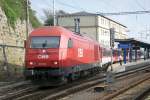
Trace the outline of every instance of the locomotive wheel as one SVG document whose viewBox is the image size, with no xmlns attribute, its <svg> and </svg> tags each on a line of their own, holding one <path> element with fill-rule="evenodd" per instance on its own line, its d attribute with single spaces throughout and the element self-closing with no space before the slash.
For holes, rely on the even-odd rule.
<svg viewBox="0 0 150 100">
<path fill-rule="evenodd" d="M 85 76 L 85 72 L 83 70 L 82 72 L 81 70 L 80 75 L 81 78 Z"/>
<path fill-rule="evenodd" d="M 73 73 L 69 75 L 69 80 L 72 81 L 73 81 L 79 78 L 80 76 L 80 72 L 75 72 L 77 73 Z"/>
<path fill-rule="evenodd" d="M 69 74 L 68 79 L 69 82 L 71 82 L 75 80 L 75 78 L 73 74 Z"/>
<path fill-rule="evenodd" d="M 61 79 L 65 85 L 66 84 L 68 83 L 68 78 L 67 78 L 64 76 L 62 76 Z"/>
</svg>

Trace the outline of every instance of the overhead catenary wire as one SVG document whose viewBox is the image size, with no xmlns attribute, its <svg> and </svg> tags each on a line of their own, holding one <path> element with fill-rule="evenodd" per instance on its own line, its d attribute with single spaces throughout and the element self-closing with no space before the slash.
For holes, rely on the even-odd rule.
<svg viewBox="0 0 150 100">
<path fill-rule="evenodd" d="M 122 15 L 126 15 L 139 14 L 149 14 L 150 12 L 150 10 L 146 10 L 148 11 L 140 11 L 126 12 L 119 12 L 105 13 L 98 12 L 96 13 L 87 13 L 75 14 L 71 14 L 69 15 L 80 16 L 80 15 L 83 16 L 94 15 L 107 16 L 111 16 Z M 65 14 L 64 15 L 65 17 Z M 68 15 L 68 14 L 67 13 L 67 15 Z M 58 14 L 58 16 L 59 16 L 59 15 Z M 61 15 L 60 14 L 60 16 L 61 16 Z"/>
<path fill-rule="evenodd" d="M 72 2 L 74 2 L 78 8 L 83 9 L 81 10 L 85 11 L 85 9 L 81 7 L 80 6 L 77 2 L 74 1 L 76 0 L 72 0 Z"/>
<path fill-rule="evenodd" d="M 140 4 L 138 0 L 135 0 L 135 3 L 141 8 L 146 11 L 146 9 Z"/>
<path fill-rule="evenodd" d="M 49 2 L 46 0 L 44 0 L 44 4 L 47 5 L 48 8 L 53 8 L 53 6 L 51 1 Z"/>
<path fill-rule="evenodd" d="M 137 14 L 149 14 L 150 12 L 150 10 L 146 10 L 142 11 L 138 11 L 128 12 L 120 12 L 108 13 L 102 13 L 98 12 L 97 14 L 104 15 L 104 16 L 117 15 L 124 15 Z"/>
<path fill-rule="evenodd" d="M 110 7 L 115 10 L 117 10 L 117 7 L 112 5 L 110 2 L 106 2 L 105 0 L 101 0 L 102 3 L 106 5 L 106 8 Z"/>
<path fill-rule="evenodd" d="M 139 2 L 138 0 L 135 0 L 135 2 L 138 6 L 144 10 L 146 10 Z"/>
<path fill-rule="evenodd" d="M 75 10 L 83 10 L 80 8 L 76 7 L 72 5 L 70 5 L 66 3 L 60 2 L 62 1 L 57 0 L 56 2 L 64 6 L 71 8 Z"/>
</svg>

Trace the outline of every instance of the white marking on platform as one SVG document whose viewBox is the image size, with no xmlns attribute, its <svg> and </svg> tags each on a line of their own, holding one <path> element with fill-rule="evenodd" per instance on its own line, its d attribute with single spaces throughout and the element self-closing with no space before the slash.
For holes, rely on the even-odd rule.
<svg viewBox="0 0 150 100">
<path fill-rule="evenodd" d="M 113 72 L 117 73 L 115 72 L 121 72 L 125 71 L 125 66 L 123 64 L 122 66 L 118 64 L 114 64 L 112 65 L 113 69 Z M 112 70 L 111 69 L 111 66 L 109 66 L 108 71 Z"/>
</svg>

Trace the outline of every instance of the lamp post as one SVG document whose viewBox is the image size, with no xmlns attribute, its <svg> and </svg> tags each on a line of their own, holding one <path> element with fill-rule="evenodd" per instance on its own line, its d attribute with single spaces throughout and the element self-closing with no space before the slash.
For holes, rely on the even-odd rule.
<svg viewBox="0 0 150 100">
<path fill-rule="evenodd" d="M 114 43 L 115 39 L 114 41 L 115 37 L 115 33 L 114 28 L 110 28 L 110 41 L 111 53 L 111 71 L 113 71 L 112 62 L 113 64 L 113 53 Z"/>
<path fill-rule="evenodd" d="M 55 8 L 55 0 L 53 0 L 53 25 L 56 26 L 56 21 Z"/>
<path fill-rule="evenodd" d="M 26 40 L 27 40 L 29 33 L 29 7 L 28 9 L 29 4 L 29 0 L 26 0 Z"/>
<path fill-rule="evenodd" d="M 110 28 L 110 40 L 111 54 L 111 71 L 108 71 L 106 74 L 106 82 L 108 86 L 107 85 L 106 91 L 111 92 L 113 92 L 111 91 L 115 89 L 114 84 L 113 86 L 115 79 L 113 71 L 112 73 L 113 69 L 112 65 L 113 61 L 113 51 L 114 43 L 115 35 L 114 37 L 115 33 L 114 28 Z"/>
</svg>

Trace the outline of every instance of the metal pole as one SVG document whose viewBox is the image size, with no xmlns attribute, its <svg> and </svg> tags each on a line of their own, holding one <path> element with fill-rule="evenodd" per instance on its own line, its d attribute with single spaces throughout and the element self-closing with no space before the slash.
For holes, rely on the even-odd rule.
<svg viewBox="0 0 150 100">
<path fill-rule="evenodd" d="M 113 47 L 111 45 L 111 71 L 113 71 L 113 66 L 112 68 L 113 60 Z"/>
<path fill-rule="evenodd" d="M 115 80 L 114 77 L 115 79 L 113 72 L 113 65 L 112 67 L 113 61 L 113 51 L 114 43 L 115 35 L 114 37 L 115 33 L 114 28 L 110 28 L 110 40 L 111 54 L 111 71 L 108 71 L 106 74 L 106 82 L 108 86 L 107 85 L 106 92 L 111 92 L 116 89 L 114 88 L 113 84 Z"/>
<path fill-rule="evenodd" d="M 29 7 L 28 9 L 29 4 L 29 0 L 26 0 L 26 40 L 27 40 L 29 33 Z"/>
<path fill-rule="evenodd" d="M 55 0 L 53 0 L 53 25 L 56 26 L 56 21 L 55 8 Z"/>
<path fill-rule="evenodd" d="M 111 71 L 113 71 L 113 66 L 112 68 L 113 60 L 113 49 L 114 45 L 115 33 L 114 28 L 110 28 L 110 41 L 111 53 Z"/>
</svg>

